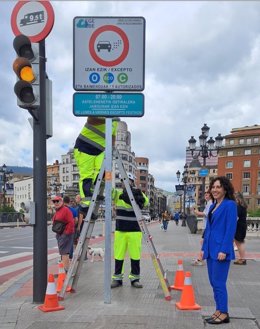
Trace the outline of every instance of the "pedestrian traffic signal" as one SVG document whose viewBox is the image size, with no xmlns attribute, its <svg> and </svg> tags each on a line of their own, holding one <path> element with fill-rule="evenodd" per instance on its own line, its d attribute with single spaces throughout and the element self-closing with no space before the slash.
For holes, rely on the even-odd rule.
<svg viewBox="0 0 260 329">
<path fill-rule="evenodd" d="M 14 91 L 17 97 L 17 103 L 21 108 L 30 109 L 34 109 L 40 107 L 40 80 L 39 57 L 39 44 L 35 43 L 32 44 L 30 40 L 27 36 L 23 35 L 19 35 L 14 38 L 13 45 L 18 57 L 16 59 L 13 64 L 13 69 L 17 76 L 18 80 L 14 87 Z"/>
</svg>

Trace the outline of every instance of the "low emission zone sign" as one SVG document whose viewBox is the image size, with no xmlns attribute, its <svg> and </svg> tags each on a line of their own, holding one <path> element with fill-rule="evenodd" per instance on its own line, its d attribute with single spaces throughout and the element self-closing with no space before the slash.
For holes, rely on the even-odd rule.
<svg viewBox="0 0 260 329">
<path fill-rule="evenodd" d="M 144 114 L 144 95 L 141 93 L 106 93 L 108 94 L 100 93 L 74 93 L 73 98 L 73 114 L 76 116 L 103 116 L 108 117 L 112 116 L 129 117 L 142 117 Z"/>
<path fill-rule="evenodd" d="M 145 19 L 142 17 L 75 17 L 73 21 L 73 88 L 77 91 L 140 91 L 144 90 L 144 72 L 145 38 Z"/>
</svg>

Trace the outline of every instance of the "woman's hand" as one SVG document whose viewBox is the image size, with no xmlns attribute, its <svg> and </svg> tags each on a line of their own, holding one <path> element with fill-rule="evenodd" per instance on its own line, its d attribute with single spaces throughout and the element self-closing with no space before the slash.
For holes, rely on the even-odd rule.
<svg viewBox="0 0 260 329">
<path fill-rule="evenodd" d="M 201 261 L 203 258 L 204 252 L 202 251 L 201 250 L 198 257 L 198 261 L 199 259 Z"/>
<path fill-rule="evenodd" d="M 218 260 L 220 260 L 221 261 L 226 259 L 226 254 L 221 252 L 219 252 L 218 255 Z"/>
</svg>

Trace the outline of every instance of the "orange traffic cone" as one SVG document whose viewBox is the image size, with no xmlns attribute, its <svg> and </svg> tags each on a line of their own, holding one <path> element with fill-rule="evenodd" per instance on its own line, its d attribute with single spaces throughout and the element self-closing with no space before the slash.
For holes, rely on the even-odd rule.
<svg viewBox="0 0 260 329">
<path fill-rule="evenodd" d="M 57 283 L 56 291 L 59 292 L 61 291 L 66 277 L 66 273 L 65 272 L 63 263 L 61 263 L 63 262 L 59 263 L 59 269 Z"/>
<path fill-rule="evenodd" d="M 182 290 L 184 286 L 184 277 L 183 262 L 182 260 L 178 260 L 178 265 L 173 285 L 170 286 L 171 289 L 180 290 Z"/>
<path fill-rule="evenodd" d="M 49 274 L 48 283 L 47 287 L 46 292 L 44 303 L 43 305 L 38 306 L 39 309 L 44 312 L 50 312 L 62 310 L 66 309 L 64 307 L 59 305 L 58 302 L 58 296 L 57 296 L 55 283 L 54 276 L 53 274 Z"/>
<path fill-rule="evenodd" d="M 178 309 L 183 310 L 197 310 L 201 309 L 200 305 L 199 305 L 195 303 L 195 298 L 191 280 L 191 274 L 190 272 L 186 272 L 185 277 L 183 290 L 182 292 L 180 301 L 175 304 Z"/>
</svg>

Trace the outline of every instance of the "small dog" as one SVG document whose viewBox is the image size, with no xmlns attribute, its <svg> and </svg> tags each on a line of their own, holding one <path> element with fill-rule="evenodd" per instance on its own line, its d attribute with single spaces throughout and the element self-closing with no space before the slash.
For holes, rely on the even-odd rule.
<svg viewBox="0 0 260 329">
<path fill-rule="evenodd" d="M 90 262 L 94 262 L 94 260 L 95 256 L 99 256 L 103 262 L 104 260 L 105 250 L 102 248 L 101 247 L 99 248 L 88 247 L 88 253 L 91 257 Z"/>
</svg>

